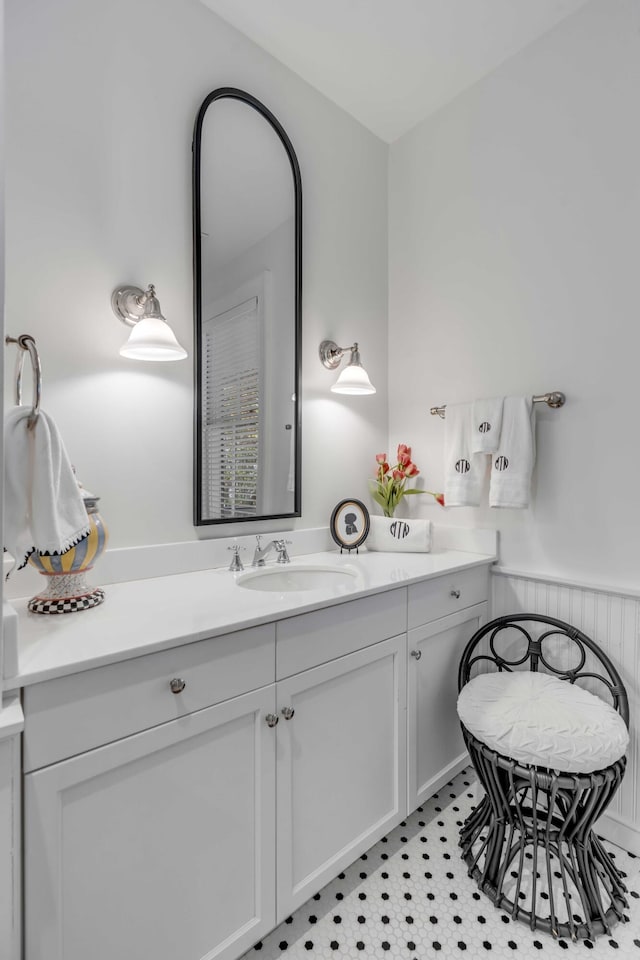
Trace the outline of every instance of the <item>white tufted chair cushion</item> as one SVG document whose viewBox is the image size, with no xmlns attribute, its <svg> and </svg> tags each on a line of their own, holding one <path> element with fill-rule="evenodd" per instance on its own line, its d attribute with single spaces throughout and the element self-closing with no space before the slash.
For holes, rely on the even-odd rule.
<svg viewBox="0 0 640 960">
<path fill-rule="evenodd" d="M 458 697 L 458 716 L 468 731 L 493 750 L 520 763 L 545 767 L 564 772 L 587 773 L 606 768 L 624 755 L 629 742 L 629 735 L 625 722 L 612 706 L 582 688 L 551 675 L 526 671 L 480 674 L 464 686 Z"/>
</svg>

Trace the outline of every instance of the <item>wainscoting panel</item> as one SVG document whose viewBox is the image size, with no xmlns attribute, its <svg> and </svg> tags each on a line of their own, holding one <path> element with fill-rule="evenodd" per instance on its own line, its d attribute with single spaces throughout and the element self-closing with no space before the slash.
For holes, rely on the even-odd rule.
<svg viewBox="0 0 640 960">
<path fill-rule="evenodd" d="M 640 716 L 640 597 L 634 597 L 604 589 L 572 585 L 496 570 L 492 578 L 492 617 L 522 612 L 528 612 L 551 616 L 566 621 L 579 628 L 599 644 L 615 664 L 622 677 L 629 697 L 631 741 L 628 752 L 628 765 L 624 780 L 607 813 L 598 824 L 599 831 L 609 839 L 640 856 Z"/>
</svg>

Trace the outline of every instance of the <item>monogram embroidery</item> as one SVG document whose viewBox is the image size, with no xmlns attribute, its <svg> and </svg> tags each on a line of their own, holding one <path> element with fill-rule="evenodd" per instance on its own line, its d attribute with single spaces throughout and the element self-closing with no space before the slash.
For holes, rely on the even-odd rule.
<svg viewBox="0 0 640 960">
<path fill-rule="evenodd" d="M 392 536 L 398 539 L 404 539 L 410 532 L 410 528 L 409 524 L 401 520 L 396 520 L 391 524 L 389 529 Z"/>
</svg>

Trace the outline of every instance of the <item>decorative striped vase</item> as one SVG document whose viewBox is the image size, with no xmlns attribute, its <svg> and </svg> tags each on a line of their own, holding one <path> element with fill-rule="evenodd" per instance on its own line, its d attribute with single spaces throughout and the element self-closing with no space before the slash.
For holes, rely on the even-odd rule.
<svg viewBox="0 0 640 960">
<path fill-rule="evenodd" d="M 32 554 L 28 562 L 48 579 L 47 589 L 33 597 L 28 604 L 28 608 L 31 612 L 43 614 L 58 614 L 74 612 L 89 609 L 102 603 L 106 597 L 103 588 L 90 586 L 85 577 L 106 548 L 108 532 L 103 520 L 98 512 L 97 505 L 99 498 L 82 489 L 85 506 L 89 515 L 90 531 L 87 537 L 61 555 L 46 555 Z"/>
</svg>

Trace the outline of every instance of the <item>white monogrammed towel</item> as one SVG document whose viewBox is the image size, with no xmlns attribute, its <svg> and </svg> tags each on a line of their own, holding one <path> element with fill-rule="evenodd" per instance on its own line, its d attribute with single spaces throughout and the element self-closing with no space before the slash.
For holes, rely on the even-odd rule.
<svg viewBox="0 0 640 960">
<path fill-rule="evenodd" d="M 531 478 L 535 457 L 534 408 L 530 397 L 506 397 L 504 401 L 502 427 L 498 449 L 492 456 L 489 502 L 491 507 L 506 508 L 525 508 L 529 505 Z"/>
<path fill-rule="evenodd" d="M 473 454 L 471 444 L 472 403 L 446 404 L 444 447 L 445 505 L 449 507 L 458 506 L 479 506 L 483 474 L 486 467 L 486 458 Z"/>
<path fill-rule="evenodd" d="M 422 518 L 410 519 L 391 518 L 376 516 L 371 516 L 369 533 L 366 542 L 367 549 L 372 551 L 389 552 L 431 552 L 431 521 Z"/>
<path fill-rule="evenodd" d="M 84 502 L 63 443 L 54 421 L 41 410 L 33 427 L 29 428 L 30 406 L 11 407 L 6 413 L 4 423 L 4 485 L 5 497 L 4 520 L 4 547 L 22 567 L 32 552 L 59 554 L 69 549 L 90 532 L 89 520 Z"/>
<path fill-rule="evenodd" d="M 472 407 L 471 438 L 471 453 L 490 453 L 496 451 L 499 443 L 503 411 L 503 397 L 492 398 L 474 401 Z"/>
</svg>

